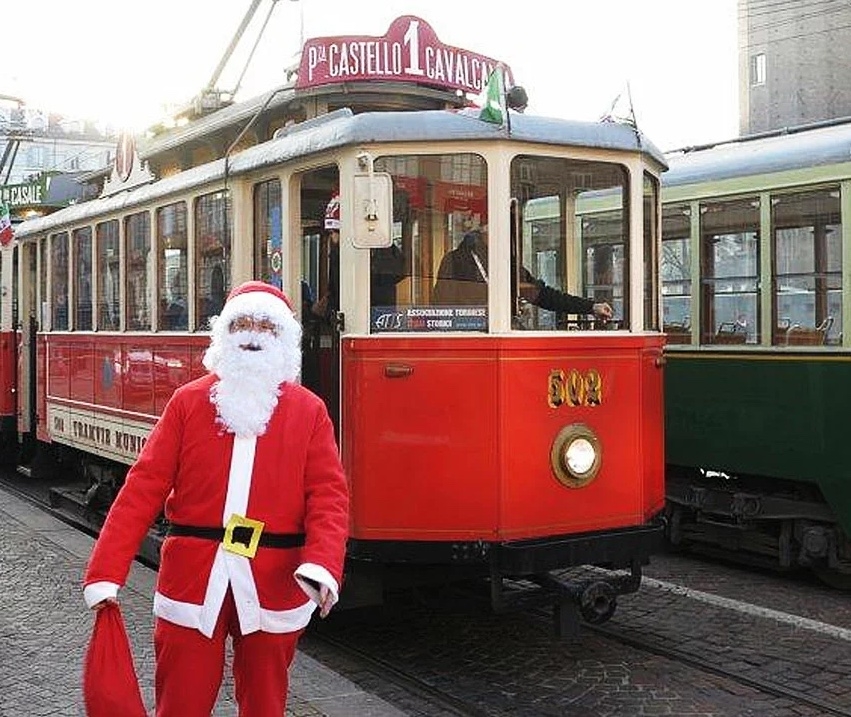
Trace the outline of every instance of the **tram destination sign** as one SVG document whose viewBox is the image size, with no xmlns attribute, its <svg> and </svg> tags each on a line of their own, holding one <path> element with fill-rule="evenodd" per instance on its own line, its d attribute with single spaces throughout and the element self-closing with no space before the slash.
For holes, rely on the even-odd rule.
<svg viewBox="0 0 851 717">
<path fill-rule="evenodd" d="M 512 76 L 507 65 L 492 58 L 467 50 L 443 44 L 427 22 L 415 16 L 402 16 L 392 22 L 386 34 L 382 37 L 360 36 L 345 36 L 314 38 L 306 41 L 303 48 L 296 87 L 302 89 L 323 85 L 359 81 L 380 81 L 405 82 L 467 93 L 480 93 L 497 64 L 503 67 L 510 83 Z"/>
</svg>

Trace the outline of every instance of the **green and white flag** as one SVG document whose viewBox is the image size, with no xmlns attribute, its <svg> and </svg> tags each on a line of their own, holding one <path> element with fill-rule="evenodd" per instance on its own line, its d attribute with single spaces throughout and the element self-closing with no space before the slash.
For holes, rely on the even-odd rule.
<svg viewBox="0 0 851 717">
<path fill-rule="evenodd" d="M 492 70 L 483 93 L 483 99 L 479 119 L 488 122 L 501 125 L 506 121 L 507 110 L 505 99 L 504 72 L 500 66 Z"/>
</svg>

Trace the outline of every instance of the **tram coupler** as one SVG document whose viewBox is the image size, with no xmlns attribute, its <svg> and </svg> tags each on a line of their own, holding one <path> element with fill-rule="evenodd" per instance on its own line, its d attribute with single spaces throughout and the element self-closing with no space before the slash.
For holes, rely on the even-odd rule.
<svg viewBox="0 0 851 717">
<path fill-rule="evenodd" d="M 581 619 L 590 624 L 601 624 L 609 620 L 616 611 L 618 595 L 636 592 L 641 583 L 641 568 L 637 563 L 632 566 L 630 574 L 618 573 L 607 575 L 605 570 L 594 571 L 593 577 L 587 573 L 582 578 L 572 579 L 559 572 L 550 572 L 534 576 L 533 580 L 543 588 L 555 596 L 553 603 L 554 626 L 557 636 L 561 639 L 577 639 Z"/>
</svg>

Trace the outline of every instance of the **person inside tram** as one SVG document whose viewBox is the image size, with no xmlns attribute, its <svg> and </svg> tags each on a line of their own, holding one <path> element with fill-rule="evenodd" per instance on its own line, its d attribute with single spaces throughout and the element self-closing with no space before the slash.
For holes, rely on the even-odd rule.
<svg viewBox="0 0 851 717">
<path fill-rule="evenodd" d="M 221 264 L 216 264 L 210 271 L 209 293 L 201 298 L 199 309 L 198 324 L 199 328 L 205 328 L 209 327 L 211 317 L 216 316 L 221 312 L 226 299 L 224 272 Z"/>
<path fill-rule="evenodd" d="M 481 229 L 475 229 L 466 232 L 458 247 L 446 253 L 441 261 L 436 282 L 433 291 L 433 303 L 440 305 L 487 305 L 488 262 L 487 243 Z M 592 314 L 599 319 L 610 320 L 614 314 L 608 302 L 596 302 L 592 299 L 573 295 L 546 285 L 544 281 L 535 278 L 525 267 L 521 267 L 520 295 L 529 303 L 550 311 L 571 314 Z"/>
<path fill-rule="evenodd" d="M 339 257 L 340 227 L 340 211 L 339 194 L 334 194 L 326 206 L 323 226 L 324 230 L 327 249 L 327 274 L 324 289 L 321 296 L 313 303 L 312 310 L 313 315 L 327 321 L 331 320 L 339 309 Z"/>
<path fill-rule="evenodd" d="M 321 318 L 315 314 L 313 308 L 316 304 L 315 294 L 309 282 L 302 277 L 300 284 L 301 288 L 302 351 L 302 372 L 301 376 L 302 384 L 315 392 L 318 392 L 320 371 L 319 356 Z"/>
<path fill-rule="evenodd" d="M 335 194 L 327 205 L 324 220 L 324 228 L 327 234 L 328 248 L 328 279 L 324 293 L 313 305 L 312 310 L 313 314 L 330 322 L 339 310 L 340 230 L 340 207 L 339 196 Z M 400 248 L 394 243 L 390 247 L 372 250 L 370 262 L 371 283 L 370 290 L 370 306 L 390 307 L 396 305 L 396 286 L 404 275 L 404 259 Z"/>
<path fill-rule="evenodd" d="M 175 330 L 186 330 L 188 323 L 188 315 L 185 291 L 183 289 L 180 273 L 175 271 L 171 274 L 170 298 L 167 302 L 164 311 L 164 328 Z"/>
</svg>

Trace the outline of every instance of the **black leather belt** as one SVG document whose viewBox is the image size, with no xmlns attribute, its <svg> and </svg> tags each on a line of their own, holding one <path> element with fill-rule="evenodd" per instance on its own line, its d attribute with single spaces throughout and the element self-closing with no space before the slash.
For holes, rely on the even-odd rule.
<svg viewBox="0 0 851 717">
<path fill-rule="evenodd" d="M 193 537 L 222 542 L 225 536 L 225 528 L 204 527 L 175 524 L 171 524 L 168 531 L 168 536 Z M 290 533 L 282 534 L 268 533 L 264 531 L 260 535 L 258 544 L 265 547 L 278 548 L 289 548 L 302 547 L 305 543 L 305 533 Z M 233 529 L 233 542 L 248 545 L 254 532 L 251 528 L 239 526 Z"/>
</svg>

